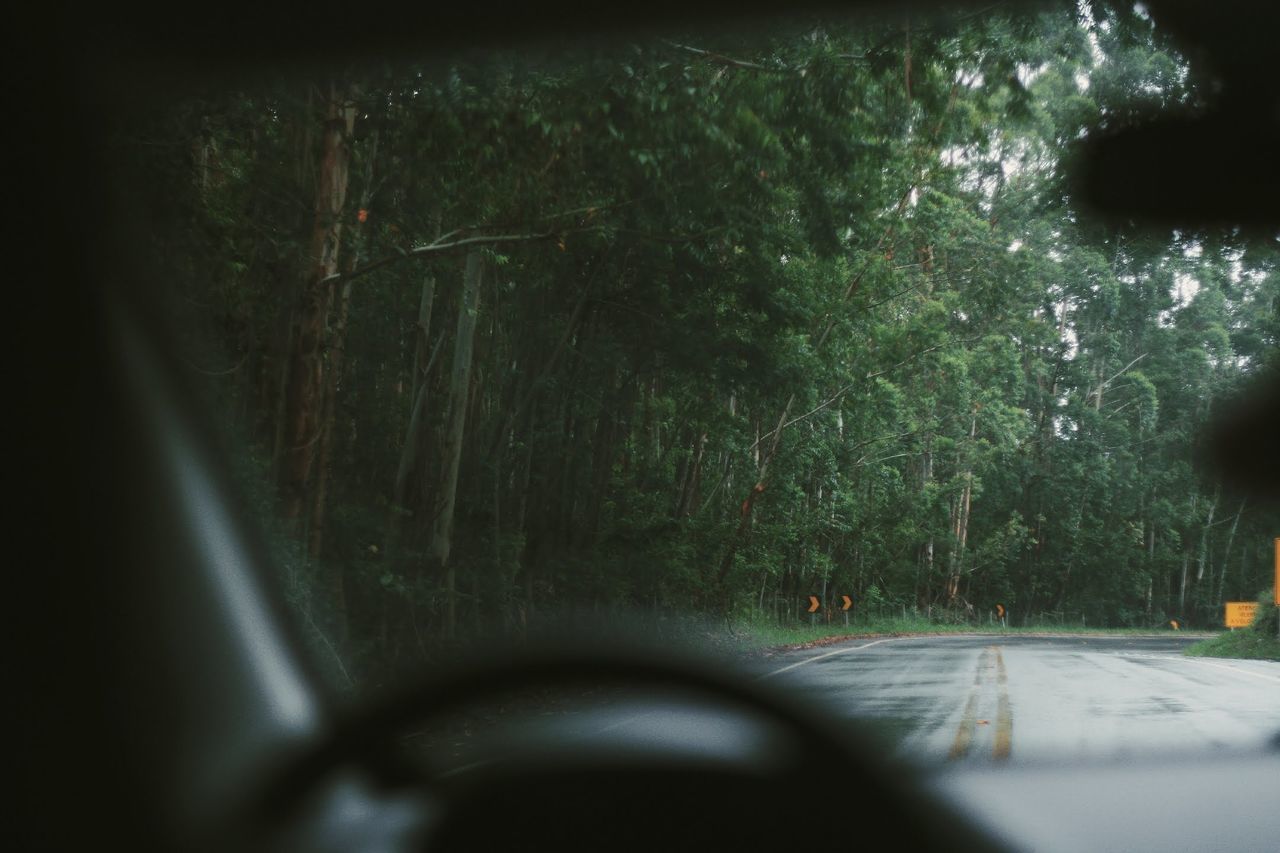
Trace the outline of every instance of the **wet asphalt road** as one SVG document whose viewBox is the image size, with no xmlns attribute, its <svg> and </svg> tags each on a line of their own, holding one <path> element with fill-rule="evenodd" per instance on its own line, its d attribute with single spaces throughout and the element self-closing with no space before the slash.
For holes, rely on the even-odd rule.
<svg viewBox="0 0 1280 853">
<path fill-rule="evenodd" d="M 1268 743 L 1280 730 L 1280 663 L 1183 657 L 1181 653 L 1196 637 L 974 636 L 853 640 L 842 644 L 777 654 L 766 664 L 765 677 L 775 686 L 800 692 L 866 733 L 897 758 L 928 765 L 954 762 L 989 763 L 1075 759 L 1116 759 L 1202 752 L 1207 748 L 1248 749 Z"/>
</svg>

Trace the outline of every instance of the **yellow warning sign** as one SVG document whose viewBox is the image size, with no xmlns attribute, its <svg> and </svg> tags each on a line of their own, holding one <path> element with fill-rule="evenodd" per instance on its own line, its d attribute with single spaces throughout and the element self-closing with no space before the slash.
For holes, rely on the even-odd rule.
<svg viewBox="0 0 1280 853">
<path fill-rule="evenodd" d="M 1226 602 L 1225 607 L 1225 627 L 1232 628 L 1248 627 L 1252 623 L 1258 607 L 1257 602 Z"/>
</svg>

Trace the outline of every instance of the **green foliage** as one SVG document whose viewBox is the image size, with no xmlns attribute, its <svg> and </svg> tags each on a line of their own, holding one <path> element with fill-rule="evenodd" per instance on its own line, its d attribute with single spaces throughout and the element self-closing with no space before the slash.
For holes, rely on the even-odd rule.
<svg viewBox="0 0 1280 853">
<path fill-rule="evenodd" d="M 245 500 L 269 528 L 286 592 L 323 651 L 358 678 L 381 678 L 400 662 L 441 653 L 450 634 L 523 629 L 545 611 L 691 610 L 790 631 L 809 596 L 855 598 L 855 619 L 979 625 L 1003 602 L 1012 625 L 1211 625 L 1222 598 L 1255 593 L 1280 517 L 1229 494 L 1195 463 L 1195 440 L 1216 407 L 1270 360 L 1280 339 L 1278 248 L 1229 234 L 1156 235 L 1080 222 L 1062 188 L 1063 162 L 1079 135 L 1145 108 L 1195 99 L 1184 65 L 1142 15 L 1102 8 L 1083 21 L 1066 8 L 1013 14 L 997 10 L 905 31 L 903 21 L 816 22 L 749 36 L 686 36 L 548 58 L 507 53 L 380 69 L 349 81 L 357 107 L 338 267 L 363 273 L 328 291 L 319 375 L 334 379 L 327 462 L 317 461 L 303 518 L 280 522 L 269 482 L 280 477 L 287 384 L 310 259 L 324 87 L 302 81 L 191 99 L 112 143 L 143 185 L 163 187 L 146 208 L 157 260 L 174 283 L 174 321 L 194 329 L 184 354 L 243 452 Z M 469 382 L 448 568 L 437 559 L 463 255 L 478 245 L 485 259 Z"/>
<path fill-rule="evenodd" d="M 1274 660 L 1280 661 L 1280 608 L 1274 604 L 1274 589 L 1267 589 L 1257 598 L 1258 608 L 1253 621 L 1249 627 L 1225 632 L 1212 639 L 1200 642 L 1188 648 L 1185 653 L 1194 656 Z"/>
</svg>

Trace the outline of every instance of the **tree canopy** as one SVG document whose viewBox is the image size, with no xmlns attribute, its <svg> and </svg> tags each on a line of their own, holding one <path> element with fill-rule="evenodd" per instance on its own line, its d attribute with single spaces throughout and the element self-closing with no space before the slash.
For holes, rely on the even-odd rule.
<svg viewBox="0 0 1280 853">
<path fill-rule="evenodd" d="M 627 45 L 334 68 L 326 75 L 190 95 L 111 139 L 136 185 L 154 244 L 147 247 L 171 284 L 173 322 L 192 328 L 183 357 L 236 441 L 245 494 L 274 536 L 282 583 L 316 643 L 354 680 L 425 655 L 463 633 L 522 626 L 552 607 L 694 610 L 732 619 L 795 619 L 808 595 L 966 622 L 1002 603 L 1014 624 L 1057 617 L 1110 625 L 1215 624 L 1222 600 L 1257 596 L 1280 517 L 1229 492 L 1198 459 L 1198 437 L 1217 406 L 1275 360 L 1280 313 L 1277 243 L 1232 232 L 1166 233 L 1093 223 L 1073 207 L 1063 175 L 1074 142 L 1146 106 L 1195 105 L 1195 79 L 1143 14 L 1088 6 L 943 17 L 794 21 L 765 33 L 677 35 Z"/>
</svg>

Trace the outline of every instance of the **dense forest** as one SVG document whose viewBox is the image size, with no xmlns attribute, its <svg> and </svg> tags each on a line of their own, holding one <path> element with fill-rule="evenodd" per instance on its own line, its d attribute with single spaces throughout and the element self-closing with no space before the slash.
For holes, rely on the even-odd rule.
<svg viewBox="0 0 1280 853">
<path fill-rule="evenodd" d="M 856 616 L 897 611 L 950 622 L 985 621 L 1000 602 L 1014 625 L 1062 621 L 1119 626 L 1218 623 L 1224 599 L 1252 600 L 1267 583 L 1280 514 L 1231 493 L 1198 458 L 1199 436 L 1218 406 L 1256 372 L 1273 368 L 1280 329 L 1280 244 L 1230 231 L 1183 233 L 1095 223 L 1073 206 L 1066 175 L 1074 142 L 1152 107 L 1196 109 L 1201 83 L 1137 8 L 1066 4 L 1030 12 L 994 11 L 933 19 L 796 20 L 764 32 L 722 33 L 357 64 L 185 93 L 111 140 L 113 155 L 134 172 L 153 259 L 164 272 L 191 382 L 207 394 L 234 448 L 243 490 L 272 541 L 283 587 L 312 638 L 354 681 L 483 631 L 516 629 L 564 608 L 707 614 L 731 622 L 802 619 L 809 594 L 833 610 L 849 594 Z"/>
</svg>

